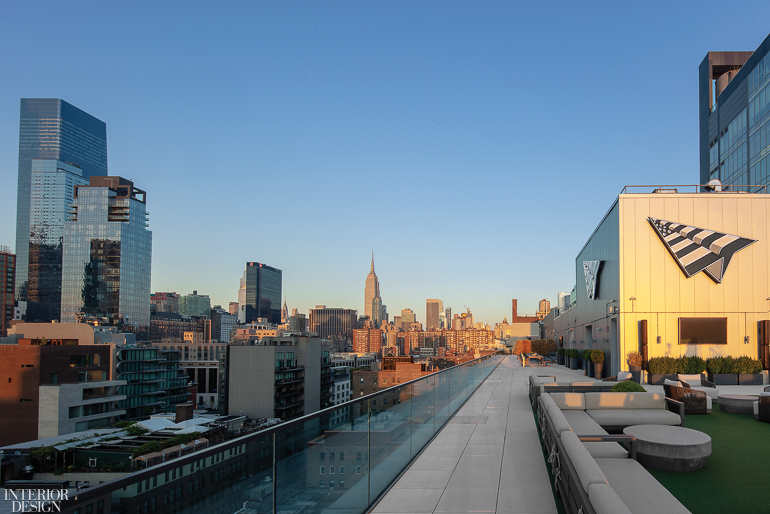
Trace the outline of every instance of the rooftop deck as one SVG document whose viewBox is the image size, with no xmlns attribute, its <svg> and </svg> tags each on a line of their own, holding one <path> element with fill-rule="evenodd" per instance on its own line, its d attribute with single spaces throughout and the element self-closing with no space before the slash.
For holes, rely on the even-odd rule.
<svg viewBox="0 0 770 514">
<path fill-rule="evenodd" d="M 534 370 L 539 372 L 546 368 L 522 368 L 516 356 L 507 356 L 409 468 L 373 510 L 376 514 L 399 513 L 464 513 L 473 512 L 504 513 L 556 513 L 557 510 L 527 391 L 527 376 Z"/>
</svg>

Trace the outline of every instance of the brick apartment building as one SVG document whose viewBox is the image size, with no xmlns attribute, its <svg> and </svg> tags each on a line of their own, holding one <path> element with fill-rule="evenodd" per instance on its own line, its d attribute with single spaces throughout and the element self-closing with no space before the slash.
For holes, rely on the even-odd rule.
<svg viewBox="0 0 770 514">
<path fill-rule="evenodd" d="M 374 393 L 380 390 L 392 387 L 421 377 L 429 374 L 426 363 L 414 363 L 412 357 L 403 356 L 399 357 L 385 357 L 381 363 L 374 363 L 371 371 L 365 370 L 352 372 L 352 399 Z"/>
<path fill-rule="evenodd" d="M 362 329 L 353 330 L 353 351 L 357 353 L 379 353 L 382 346 L 382 330 L 378 329 L 373 329 L 366 328 Z"/>
</svg>

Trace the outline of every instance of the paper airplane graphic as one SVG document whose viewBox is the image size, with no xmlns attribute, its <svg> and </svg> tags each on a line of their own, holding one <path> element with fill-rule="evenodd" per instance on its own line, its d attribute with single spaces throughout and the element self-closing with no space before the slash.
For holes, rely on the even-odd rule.
<svg viewBox="0 0 770 514">
<path fill-rule="evenodd" d="M 595 260 L 597 261 L 584 261 L 583 263 L 586 286 L 587 297 L 590 299 L 598 299 L 597 289 L 598 283 L 598 278 L 601 267 L 603 261 Z"/>
<path fill-rule="evenodd" d="M 756 240 L 681 224 L 669 221 L 648 217 L 647 219 L 667 248 L 687 278 L 689 278 L 702 271 L 717 283 L 721 283 L 730 261 L 735 253 L 756 242 Z"/>
</svg>

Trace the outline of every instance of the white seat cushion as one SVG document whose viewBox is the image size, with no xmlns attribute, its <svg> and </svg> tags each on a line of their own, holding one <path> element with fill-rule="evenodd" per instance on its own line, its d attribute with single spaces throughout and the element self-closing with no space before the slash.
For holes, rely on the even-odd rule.
<svg viewBox="0 0 770 514">
<path fill-rule="evenodd" d="M 632 378 L 632 373 L 628 372 L 619 372 L 617 375 L 617 380 L 620 381 L 626 380 Z"/>
<path fill-rule="evenodd" d="M 646 424 L 675 426 L 681 424 L 681 419 L 678 414 L 662 409 L 600 409 L 598 410 L 587 410 L 586 413 L 602 427 L 623 427 Z M 575 426 L 570 421 L 570 423 L 575 431 Z"/>
<path fill-rule="evenodd" d="M 677 387 L 683 387 L 682 383 L 679 381 L 673 381 L 668 379 L 664 379 L 664 385 L 667 385 Z"/>
<path fill-rule="evenodd" d="M 608 433 L 597 422 L 584 411 L 576 410 L 563 410 L 562 413 L 569 425 L 576 434 L 580 436 L 587 435 L 605 435 Z"/>
</svg>

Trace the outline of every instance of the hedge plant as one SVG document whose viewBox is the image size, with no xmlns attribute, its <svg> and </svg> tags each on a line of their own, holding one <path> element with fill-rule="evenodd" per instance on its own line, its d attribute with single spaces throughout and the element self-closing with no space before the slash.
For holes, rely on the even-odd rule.
<svg viewBox="0 0 770 514">
<path fill-rule="evenodd" d="M 581 356 L 582 360 L 590 362 L 591 360 L 592 354 L 592 350 L 586 349 L 581 351 Z"/>
<path fill-rule="evenodd" d="M 734 364 L 735 368 L 735 373 L 744 374 L 757 374 L 761 373 L 762 367 L 762 363 L 758 359 L 754 359 L 750 357 L 746 356 L 742 356 L 735 360 Z"/>
<path fill-rule="evenodd" d="M 557 351 L 557 355 L 561 355 L 561 356 L 565 355 L 565 349 L 563 348 L 558 348 Z"/>
<path fill-rule="evenodd" d="M 579 352 L 577 349 L 569 349 L 568 352 L 569 352 L 568 355 L 572 358 L 576 359 L 579 358 L 580 353 Z"/>
<path fill-rule="evenodd" d="M 605 355 L 603 351 L 599 350 L 592 350 L 591 353 L 591 358 L 592 362 L 597 363 L 604 363 L 605 359 Z"/>
<path fill-rule="evenodd" d="M 639 384 L 633 381 L 623 381 L 616 384 L 612 387 L 611 392 L 647 392 L 645 388 Z"/>
<path fill-rule="evenodd" d="M 656 357 L 648 359 L 648 371 L 652 374 L 676 374 L 678 370 L 677 360 L 672 357 L 664 356 L 666 357 Z"/>
<path fill-rule="evenodd" d="M 698 356 L 683 356 L 678 359 L 678 373 L 693 374 L 700 374 L 704 372 L 706 368 L 706 361 L 702 358 Z"/>
</svg>

